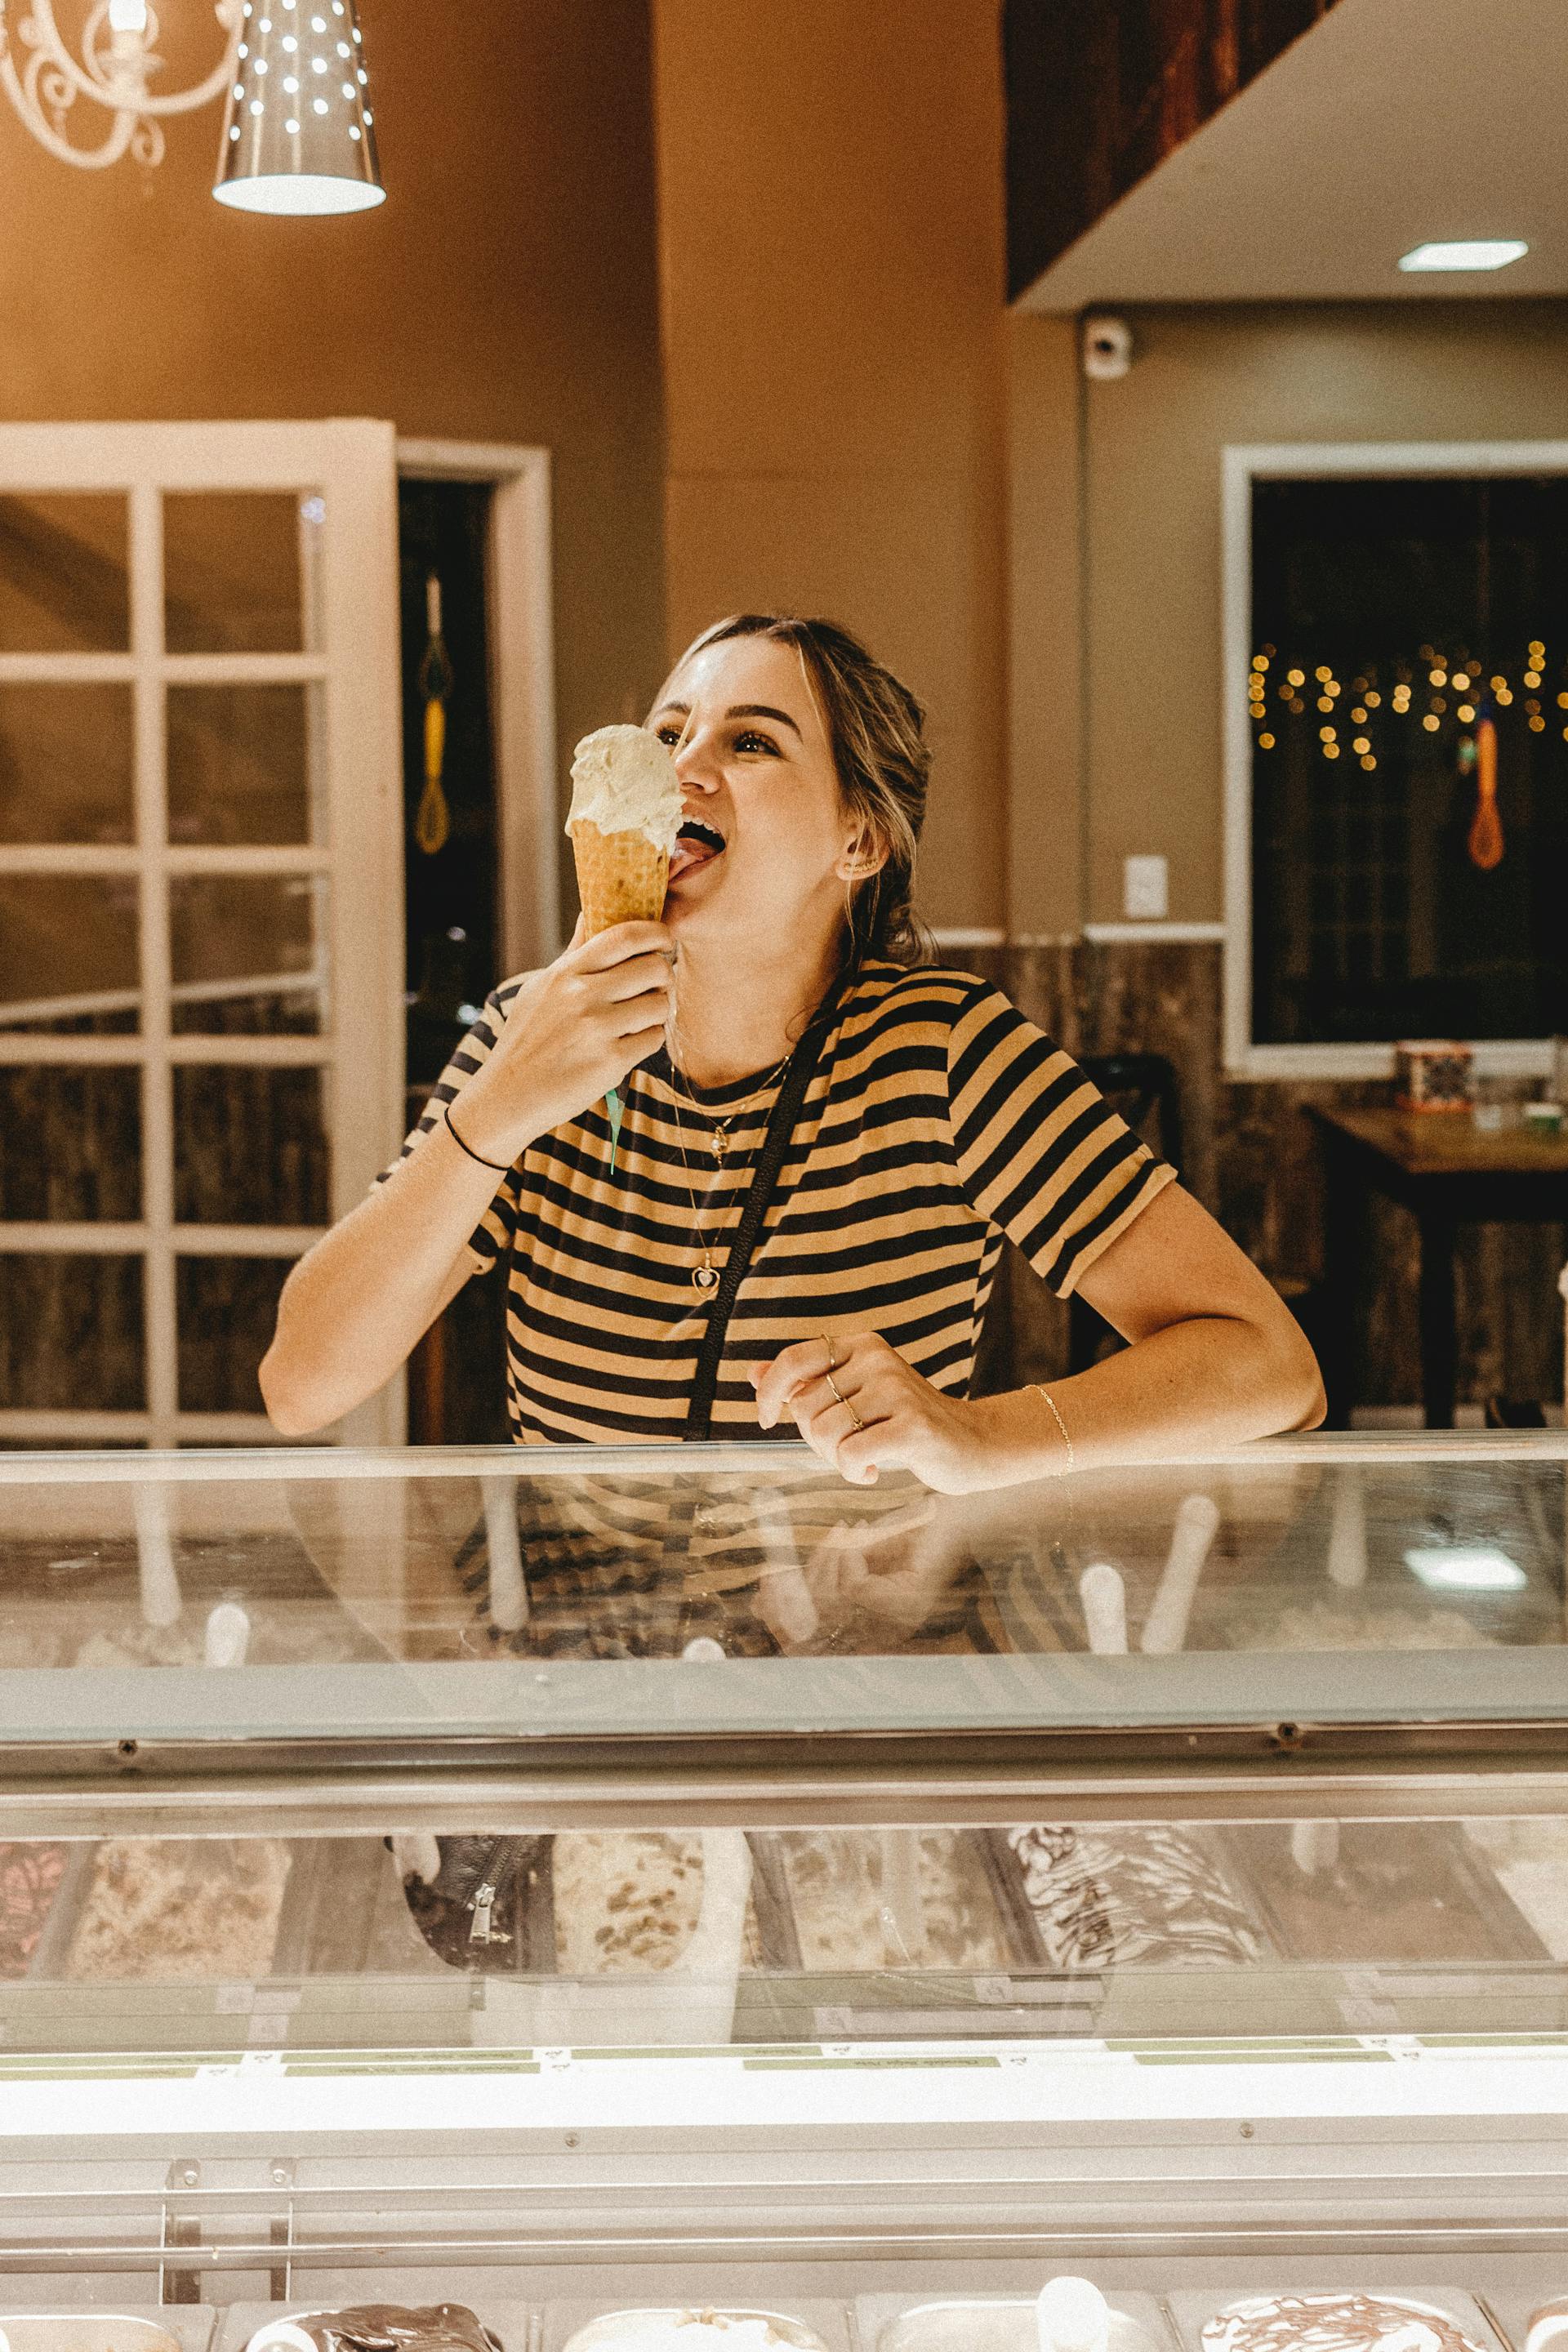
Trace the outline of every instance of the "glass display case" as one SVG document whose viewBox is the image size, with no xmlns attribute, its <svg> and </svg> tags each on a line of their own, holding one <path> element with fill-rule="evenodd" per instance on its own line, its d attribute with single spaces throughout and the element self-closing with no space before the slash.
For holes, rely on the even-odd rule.
<svg viewBox="0 0 1568 2352">
<path fill-rule="evenodd" d="M 0 1456 L 0 2330 L 12 2352 L 245 2351 L 447 2352 L 1547 2352 L 1568 2294 L 1568 1439 L 1513 1432 L 1494 1437 L 1311 1437 L 952 1500 L 898 1476 L 851 1488 L 799 1446 Z"/>
</svg>

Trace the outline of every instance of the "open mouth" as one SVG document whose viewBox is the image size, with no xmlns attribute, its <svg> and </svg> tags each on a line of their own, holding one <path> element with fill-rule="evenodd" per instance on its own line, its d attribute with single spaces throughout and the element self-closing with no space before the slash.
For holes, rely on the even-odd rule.
<svg viewBox="0 0 1568 2352">
<path fill-rule="evenodd" d="M 712 861 L 723 854 L 726 845 L 724 838 L 714 827 L 700 820 L 688 820 L 681 824 L 669 866 L 669 881 Z"/>
</svg>

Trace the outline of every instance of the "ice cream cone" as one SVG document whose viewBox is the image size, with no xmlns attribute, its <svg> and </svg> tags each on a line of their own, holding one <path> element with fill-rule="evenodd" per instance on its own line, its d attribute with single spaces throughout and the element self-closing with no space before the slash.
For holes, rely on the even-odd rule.
<svg viewBox="0 0 1568 2352">
<path fill-rule="evenodd" d="M 658 920 L 662 913 L 668 885 L 669 854 L 639 831 L 602 832 L 591 820 L 580 819 L 571 826 L 579 892 L 588 938 L 616 924 L 633 920 Z"/>
</svg>

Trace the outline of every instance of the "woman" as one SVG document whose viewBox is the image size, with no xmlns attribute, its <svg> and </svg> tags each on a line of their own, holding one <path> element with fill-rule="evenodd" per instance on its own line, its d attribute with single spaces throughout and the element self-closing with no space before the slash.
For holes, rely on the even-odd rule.
<svg viewBox="0 0 1568 2352">
<path fill-rule="evenodd" d="M 647 721 L 674 753 L 687 809 L 661 923 L 623 924 L 497 990 L 441 1080 L 400 1161 L 290 1276 L 261 1381 L 272 1419 L 290 1436 L 320 1429 L 379 1388 L 464 1283 L 505 1263 L 511 1424 L 521 1443 L 796 1433 L 852 1485 L 898 1467 L 948 1494 L 1315 1425 L 1324 1410 L 1317 1367 L 1294 1322 L 1243 1254 L 1110 1111 L 1072 1063 L 989 984 L 947 967 L 922 967 L 910 892 L 930 768 L 918 702 L 855 638 L 826 623 L 742 614 L 707 630 L 678 664 Z M 1076 1288 L 1131 1345 L 1072 1379 L 977 1401 L 967 1396 L 976 1340 L 1005 1234 L 1062 1295 Z M 732 1278 L 750 1201 L 756 1248 L 732 1300 Z M 776 1181 L 753 1187 L 772 1132 Z"/>
</svg>

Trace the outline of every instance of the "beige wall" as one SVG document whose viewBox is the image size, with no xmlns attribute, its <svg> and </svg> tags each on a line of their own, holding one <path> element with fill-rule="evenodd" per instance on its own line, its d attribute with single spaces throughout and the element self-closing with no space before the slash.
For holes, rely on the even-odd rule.
<svg viewBox="0 0 1568 2352">
<path fill-rule="evenodd" d="M 406 0 L 361 0 L 388 203 L 361 217 L 298 223 L 237 215 L 209 199 L 222 110 L 174 121 L 162 169 L 77 173 L 48 159 L 0 105 L 0 420 L 372 415 L 416 436 L 549 445 L 555 456 L 558 718 L 564 757 L 584 729 L 639 709 L 660 675 L 662 453 L 647 0 L 470 0 L 451 29 Z M 170 83 L 196 79 L 204 9 L 165 7 Z"/>
<path fill-rule="evenodd" d="M 1220 449 L 1232 442 L 1568 437 L 1568 302 L 1426 302 L 1372 306 L 1254 306 L 1133 312 L 1137 358 L 1127 378 L 1086 386 L 1084 462 L 1087 863 L 1086 918 L 1114 920 L 1121 915 L 1121 860 L 1149 851 L 1169 858 L 1173 919 L 1218 919 L 1221 909 Z M 1018 448 L 1024 474 L 1057 466 L 1059 435 L 1054 426 Z M 1028 795 L 1021 778 L 1015 824 L 1028 823 Z M 1054 928 L 1054 919 L 1036 923 L 1020 905 L 1019 928 Z M 1027 635 L 1031 616 L 1018 614 L 1014 629 Z"/>
<path fill-rule="evenodd" d="M 928 918 L 945 926 L 1000 925 L 1005 893 L 1002 102 L 995 0 L 655 0 L 655 53 L 668 456 L 666 550 L 670 650 L 726 610 L 754 605 L 826 613 L 864 634 L 928 704 L 936 762 L 920 893 Z"/>
</svg>

